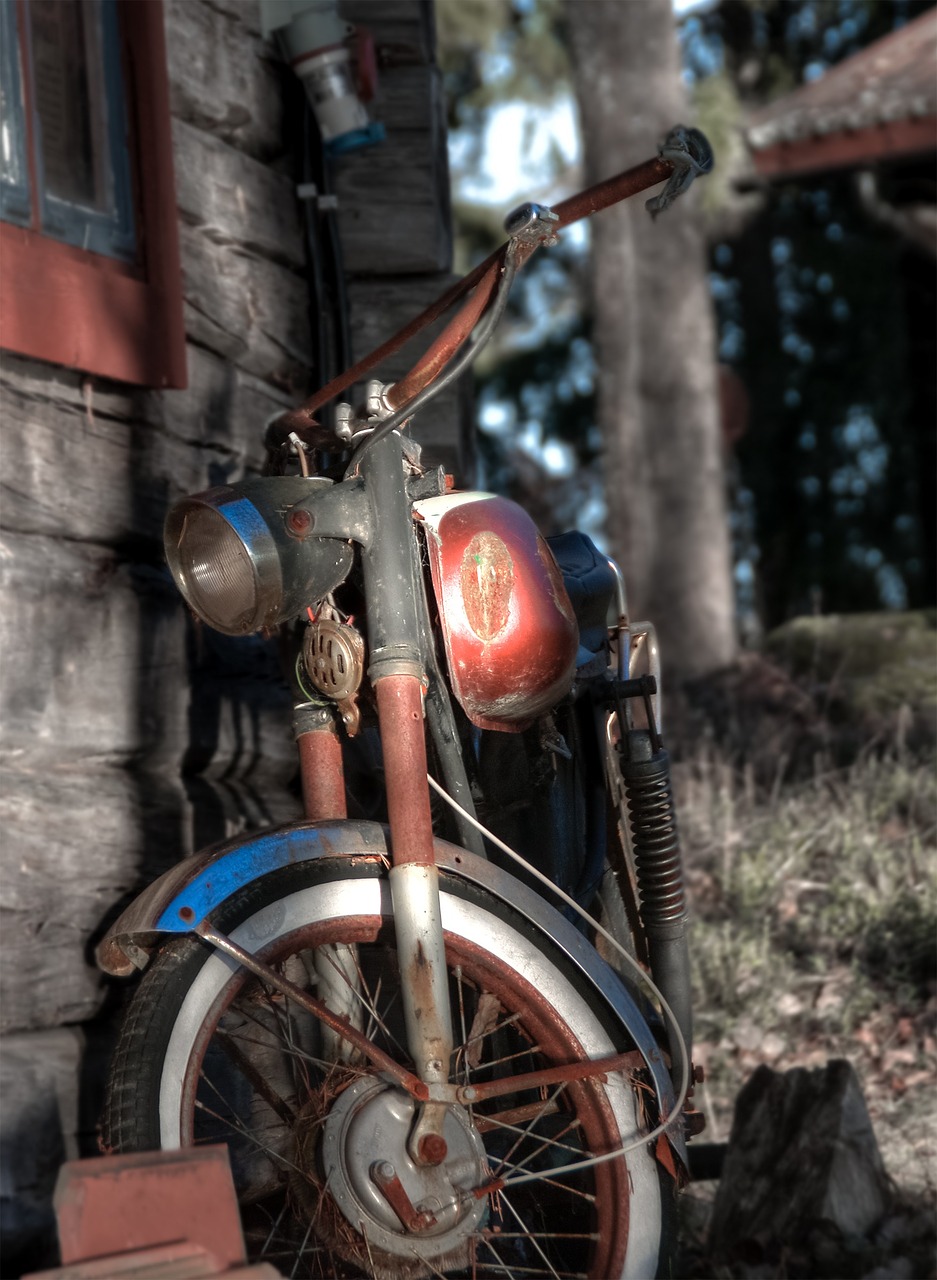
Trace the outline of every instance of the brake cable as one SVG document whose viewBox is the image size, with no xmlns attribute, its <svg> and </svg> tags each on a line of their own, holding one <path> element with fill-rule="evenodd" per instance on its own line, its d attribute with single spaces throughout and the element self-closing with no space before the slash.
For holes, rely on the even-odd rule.
<svg viewBox="0 0 937 1280">
<path fill-rule="evenodd" d="M 346 480 L 355 474 L 365 453 L 410 417 L 420 408 L 438 395 L 464 372 L 477 358 L 493 334 L 504 312 L 517 267 L 520 245 L 519 240 L 513 239 L 503 248 L 499 280 L 488 308 L 483 314 L 482 323 L 474 334 L 471 342 L 435 380 L 431 381 L 376 427 L 355 452 L 345 473 Z"/>
</svg>

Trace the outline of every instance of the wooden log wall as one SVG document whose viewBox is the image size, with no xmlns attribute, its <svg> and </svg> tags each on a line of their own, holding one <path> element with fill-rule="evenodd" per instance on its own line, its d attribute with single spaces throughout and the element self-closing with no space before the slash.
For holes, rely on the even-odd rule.
<svg viewBox="0 0 937 1280">
<path fill-rule="evenodd" d="M 0 369 L 3 440 L 0 523 L 0 820 L 3 824 L 0 918 L 0 1069 L 5 1251 L 7 1267 L 43 1259 L 30 1248 L 49 1233 L 51 1185 L 59 1159 L 88 1144 L 117 998 L 91 964 L 91 946 L 121 904 L 156 874 L 204 844 L 239 830 L 286 820 L 297 814 L 289 696 L 270 645 L 257 639 L 231 640 L 192 625 L 164 566 L 160 533 L 167 506 L 186 493 L 239 477 L 260 465 L 264 421 L 315 388 L 301 217 L 283 131 L 284 68 L 261 35 L 254 0 L 166 0 L 165 9 L 187 336 L 188 389 L 164 392 L 133 388 L 5 354 Z M 337 161 L 336 182 L 356 359 L 411 318 L 448 285 L 451 243 L 443 102 L 435 63 L 431 0 L 354 0 L 345 16 L 372 29 L 378 46 L 394 46 L 373 111 L 387 126 L 387 142 Z M 465 427 L 458 396 L 451 392 L 418 429 L 431 457 L 466 473 Z M 407 365 L 399 360 L 379 375 L 397 377 Z"/>
</svg>

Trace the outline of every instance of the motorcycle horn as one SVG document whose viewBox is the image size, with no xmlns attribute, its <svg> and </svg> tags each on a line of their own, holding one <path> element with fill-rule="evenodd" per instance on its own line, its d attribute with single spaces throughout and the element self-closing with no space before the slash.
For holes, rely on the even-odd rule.
<svg viewBox="0 0 937 1280">
<path fill-rule="evenodd" d="M 330 490 L 330 480 L 291 476 L 255 478 L 234 485 L 216 487 L 183 499 L 170 510 L 164 526 L 164 543 L 168 564 L 178 588 L 195 614 L 207 624 L 226 635 L 246 635 L 296 617 L 309 605 L 323 598 L 347 577 L 354 557 L 349 543 L 334 538 L 304 537 L 315 520 L 310 518 L 310 497 L 317 489 Z M 290 529 L 290 513 L 299 501 L 304 503 L 293 522 L 298 528 Z"/>
</svg>

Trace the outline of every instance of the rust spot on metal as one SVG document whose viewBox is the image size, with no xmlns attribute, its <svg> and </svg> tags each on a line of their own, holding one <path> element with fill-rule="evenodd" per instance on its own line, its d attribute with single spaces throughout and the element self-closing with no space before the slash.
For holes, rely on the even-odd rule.
<svg viewBox="0 0 937 1280">
<path fill-rule="evenodd" d="M 472 1085 L 458 1091 L 459 1101 L 477 1102 L 485 1099 L 534 1088 L 595 1078 L 605 1081 L 609 1073 L 638 1070 L 646 1066 L 641 1052 L 634 1050 L 606 1059 L 581 1061 L 503 1079 Z"/>
<path fill-rule="evenodd" d="M 314 518 L 311 512 L 303 508 L 295 508 L 289 512 L 286 518 L 286 525 L 289 533 L 300 539 L 304 538 L 311 532 L 314 522 Z"/>
<path fill-rule="evenodd" d="M 347 817 L 347 810 L 341 741 L 333 728 L 329 726 L 303 733 L 297 738 L 305 815 L 310 820 L 343 819 Z"/>
<path fill-rule="evenodd" d="M 536 1102 L 516 1107 L 488 1116 L 483 1116 L 476 1113 L 473 1118 L 473 1123 L 478 1132 L 484 1134 L 501 1128 L 505 1125 L 520 1125 L 539 1120 L 544 1116 L 556 1114 L 561 1109 L 556 1101 L 543 1103 L 539 1098 Z"/>
<path fill-rule="evenodd" d="M 426 1133 L 419 1139 L 418 1151 L 421 1162 L 429 1166 L 437 1166 L 443 1163 L 448 1153 L 448 1148 L 445 1140 L 440 1134 Z"/>
<path fill-rule="evenodd" d="M 475 535 L 468 544 L 463 554 L 460 583 L 466 617 L 469 625 L 479 638 L 488 643 L 502 632 L 508 623 L 514 584 L 514 562 L 504 541 L 491 531 L 484 531 Z"/>
</svg>

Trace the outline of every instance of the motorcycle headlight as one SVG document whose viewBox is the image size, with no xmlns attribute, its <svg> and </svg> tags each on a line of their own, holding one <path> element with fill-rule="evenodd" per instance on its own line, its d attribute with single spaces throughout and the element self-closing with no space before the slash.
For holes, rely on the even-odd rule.
<svg viewBox="0 0 937 1280">
<path fill-rule="evenodd" d="M 297 477 L 262 477 L 233 486 L 221 486 L 183 499 L 170 510 L 164 528 L 165 554 L 175 581 L 192 610 L 209 625 L 227 635 L 245 635 L 293 618 L 342 582 L 351 568 L 353 554 L 348 542 L 312 536 L 301 539 L 289 532 L 287 520 L 293 507 L 302 500 L 305 504 L 317 488 L 331 488 L 328 479 Z"/>
</svg>

